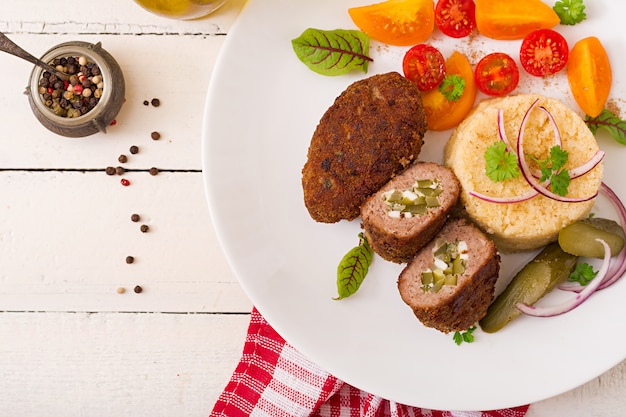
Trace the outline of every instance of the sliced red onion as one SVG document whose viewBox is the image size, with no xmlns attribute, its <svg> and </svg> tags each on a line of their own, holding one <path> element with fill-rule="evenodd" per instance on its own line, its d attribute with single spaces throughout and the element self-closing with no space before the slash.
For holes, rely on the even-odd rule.
<svg viewBox="0 0 626 417">
<path fill-rule="evenodd" d="M 571 180 L 572 179 L 577 178 L 587 173 L 597 166 L 603 159 L 605 155 L 605 151 L 598 150 L 591 158 L 582 165 L 568 171 Z"/>
<path fill-rule="evenodd" d="M 624 248 L 617 256 L 608 271 L 599 289 L 600 290 L 608 287 L 620 279 L 626 271 L 626 248 Z M 626 234 L 626 209 L 617 195 L 603 182 L 601 185 L 600 192 L 605 195 L 617 210 L 620 219 L 620 223 Z M 586 287 L 577 282 L 565 282 L 558 287 L 559 289 L 567 291 L 580 292 Z"/>
<path fill-rule="evenodd" d="M 553 128 L 555 141 L 556 146 L 562 147 L 562 143 L 560 131 L 556 122 L 552 114 L 543 106 L 539 106 L 539 109 L 543 111 L 547 116 Z"/>
<path fill-rule="evenodd" d="M 531 189 L 525 193 L 518 196 L 508 197 L 494 197 L 479 193 L 474 191 L 470 191 L 469 195 L 491 203 L 502 204 L 508 204 L 517 203 L 521 202 L 526 201 L 535 197 L 539 194 L 536 190 Z"/>
<path fill-rule="evenodd" d="M 623 276 L 626 271 L 626 247 L 619 254 L 613 266 L 609 271 L 600 288 L 601 289 L 607 288 L 619 280 Z M 611 188 L 603 182 L 601 185 L 601 190 L 609 199 L 616 208 L 619 216 L 622 227 L 626 233 L 626 208 L 620 199 Z"/>
<path fill-rule="evenodd" d="M 549 190 L 537 181 L 537 180 L 533 175 L 524 155 L 523 148 L 523 140 L 525 128 L 529 115 L 536 105 L 539 99 L 536 99 L 526 112 L 521 122 L 518 134 L 517 149 L 518 163 L 521 169 L 522 174 L 531 187 L 541 194 L 552 199 L 563 202 L 572 202 L 570 203 L 589 201 L 597 196 L 597 192 L 588 197 L 576 198 L 561 196 Z"/>
<path fill-rule="evenodd" d="M 500 108 L 498 109 L 497 122 L 499 138 L 504 142 L 506 146 L 506 150 L 511 153 L 516 154 L 515 149 L 511 145 L 506 134 L 505 130 L 504 115 L 504 110 Z"/>
<path fill-rule="evenodd" d="M 469 192 L 470 195 L 485 201 L 498 204 L 509 204 L 522 202 L 531 199 L 540 194 L 553 199 L 564 202 L 581 202 L 588 201 L 596 197 L 597 193 L 589 197 L 579 198 L 571 198 L 558 195 L 552 192 L 546 188 L 550 185 L 550 181 L 539 182 L 535 180 L 541 177 L 541 172 L 538 170 L 532 170 L 526 162 L 523 153 L 522 139 L 526 121 L 528 116 L 539 100 L 537 98 L 531 105 L 524 116 L 518 134 L 518 141 L 516 150 L 512 147 L 505 131 L 504 114 L 503 109 L 498 109 L 497 120 L 498 133 L 499 137 L 505 144 L 507 152 L 514 153 L 517 157 L 518 165 L 522 172 L 525 179 L 532 188 L 525 193 L 518 196 L 508 197 L 493 197 L 474 191 Z M 589 160 L 582 165 L 568 171 L 571 180 L 586 174 L 598 165 L 604 158 L 606 152 L 598 150 Z M 553 128 L 556 146 L 561 146 L 562 142 L 560 132 L 553 116 L 543 105 L 538 108 L 543 111 L 547 116 Z"/>
<path fill-rule="evenodd" d="M 578 292 L 582 291 L 585 287 L 578 282 L 572 282 L 568 281 L 558 286 L 559 289 L 561 290 L 574 292 Z"/>
<path fill-rule="evenodd" d="M 545 307 L 536 307 L 521 303 L 515 305 L 522 313 L 532 316 L 539 317 L 550 317 L 566 313 L 581 305 L 585 301 L 597 290 L 598 290 L 604 279 L 610 266 L 611 256 L 610 248 L 604 240 L 600 239 L 595 239 L 604 246 L 605 253 L 602 265 L 595 278 L 579 293 L 572 299 L 557 305 Z"/>
</svg>

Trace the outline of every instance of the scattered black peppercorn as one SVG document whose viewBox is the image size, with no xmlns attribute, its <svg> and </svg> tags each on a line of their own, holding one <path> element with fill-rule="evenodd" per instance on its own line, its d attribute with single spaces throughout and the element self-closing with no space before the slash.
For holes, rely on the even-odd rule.
<svg viewBox="0 0 626 417">
<path fill-rule="evenodd" d="M 130 147 L 129 150 L 131 154 L 137 154 L 139 150 L 140 149 L 136 146 L 134 145 Z"/>
<path fill-rule="evenodd" d="M 133 291 L 138 294 L 142 292 L 143 290 L 144 289 L 140 286 L 138 285 L 134 287 Z"/>
<path fill-rule="evenodd" d="M 126 163 L 128 160 L 127 156 L 122 154 L 118 157 L 118 161 L 121 163 Z"/>
<path fill-rule="evenodd" d="M 134 261 L 134 257 L 132 256 L 127 256 L 126 259 L 125 258 L 127 264 L 132 264 Z"/>
<path fill-rule="evenodd" d="M 140 216 L 137 214 L 132 214 L 131 217 L 131 221 L 134 222 L 138 222 L 140 220 Z"/>
<path fill-rule="evenodd" d="M 160 100 L 158 98 L 154 98 L 151 100 L 151 104 L 155 107 L 158 107 L 160 104 Z"/>
<path fill-rule="evenodd" d="M 114 167 L 110 166 L 108 168 L 107 166 L 105 171 L 107 175 L 115 175 L 116 173 L 116 169 Z"/>
<path fill-rule="evenodd" d="M 143 103 L 144 106 L 148 106 L 149 105 L 149 101 L 148 100 L 144 100 Z"/>
<path fill-rule="evenodd" d="M 125 173 L 125 169 L 122 167 L 118 167 L 114 169 L 116 170 L 115 171 L 117 175 L 123 175 Z"/>
<path fill-rule="evenodd" d="M 149 228 L 149 226 L 144 224 L 140 227 L 141 232 L 145 233 L 148 232 Z"/>
<path fill-rule="evenodd" d="M 150 175 L 154 176 L 158 174 L 159 172 L 159 170 L 155 167 L 151 167 L 149 171 Z"/>
<path fill-rule="evenodd" d="M 159 132 L 154 131 L 154 132 L 151 133 L 151 138 L 154 140 L 159 140 L 161 136 Z"/>
</svg>

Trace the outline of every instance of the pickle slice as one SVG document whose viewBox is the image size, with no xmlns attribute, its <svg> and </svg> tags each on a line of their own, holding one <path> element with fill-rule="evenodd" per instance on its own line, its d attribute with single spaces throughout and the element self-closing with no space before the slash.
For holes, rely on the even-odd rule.
<svg viewBox="0 0 626 417">
<path fill-rule="evenodd" d="M 558 237 L 558 241 L 563 250 L 573 255 L 596 258 L 604 258 L 604 247 L 595 239 L 602 239 L 608 244 L 611 250 L 611 254 L 616 255 L 624 248 L 624 231 L 618 223 L 609 219 L 596 217 L 581 220 L 567 226 L 560 231 Z"/>
<path fill-rule="evenodd" d="M 567 253 L 561 249 L 558 243 L 552 243 L 544 248 L 537 256 L 520 270 L 506 288 L 489 307 L 486 316 L 478 322 L 482 330 L 488 333 L 496 332 L 522 313 L 515 307 L 517 303 L 532 305 L 568 278 L 575 268 L 577 263 L 578 257 Z"/>
</svg>

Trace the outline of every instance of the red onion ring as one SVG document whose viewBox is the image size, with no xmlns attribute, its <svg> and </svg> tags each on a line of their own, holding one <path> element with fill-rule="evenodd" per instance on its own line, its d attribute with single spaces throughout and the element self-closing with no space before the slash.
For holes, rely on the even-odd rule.
<svg viewBox="0 0 626 417">
<path fill-rule="evenodd" d="M 502 204 L 509 204 L 523 202 L 536 197 L 539 193 L 535 190 L 531 188 L 530 190 L 525 193 L 518 196 L 510 197 L 493 197 L 473 191 L 469 191 L 469 195 L 480 199 L 484 201 L 493 203 Z"/>
<path fill-rule="evenodd" d="M 617 256 L 606 275 L 598 290 L 601 290 L 607 288 L 619 280 L 626 272 L 626 248 L 624 248 Z M 602 194 L 606 195 L 609 200 L 613 205 L 617 209 L 621 225 L 626 234 L 626 208 L 619 198 L 610 187 L 603 182 L 600 190 Z M 557 288 L 567 291 L 580 292 L 586 287 L 576 282 L 565 282 Z"/>
<path fill-rule="evenodd" d="M 524 116 L 518 134 L 517 150 L 513 148 L 505 132 L 504 115 L 503 109 L 498 109 L 497 118 L 497 127 L 499 138 L 505 143 L 506 151 L 515 154 L 520 168 L 525 179 L 531 187 L 530 190 L 518 196 L 510 197 L 493 197 L 474 191 L 470 191 L 469 195 L 491 203 L 502 204 L 509 204 L 522 202 L 531 199 L 540 194 L 552 199 L 564 202 L 581 202 L 588 201 L 596 197 L 597 193 L 590 197 L 578 198 L 570 198 L 558 195 L 552 192 L 547 188 L 550 184 L 550 180 L 540 183 L 535 180 L 541 177 L 541 173 L 537 170 L 531 170 L 526 162 L 522 152 L 523 148 L 521 144 L 526 122 L 528 116 L 539 100 L 537 98 L 531 105 Z M 606 152 L 598 150 L 590 159 L 580 166 L 567 171 L 571 180 L 586 174 L 598 165 L 604 158 Z M 556 146 L 560 147 L 562 143 L 560 131 L 552 114 L 543 106 L 538 107 L 545 113 L 553 128 Z M 528 178 L 532 176 L 532 180 Z"/>
<path fill-rule="evenodd" d="M 551 317 L 566 313 L 581 305 L 585 301 L 599 288 L 607 274 L 611 262 L 611 253 L 610 248 L 604 240 L 600 239 L 595 239 L 604 246 L 605 253 L 602 265 L 596 277 L 579 293 L 572 299 L 557 305 L 544 307 L 536 307 L 521 303 L 515 305 L 524 314 L 537 317 Z"/>
<path fill-rule="evenodd" d="M 523 152 L 523 140 L 525 128 L 529 115 L 536 105 L 539 99 L 536 99 L 526 112 L 521 122 L 518 134 L 517 149 L 518 163 L 521 169 L 522 174 L 531 187 L 541 194 L 547 197 L 558 201 L 575 203 L 578 202 L 583 202 L 591 200 L 597 196 L 597 192 L 588 197 L 576 198 L 561 196 L 549 190 L 537 181 L 532 174 L 532 172 L 529 167 Z"/>
<path fill-rule="evenodd" d="M 626 271 L 626 247 L 619 254 L 614 264 L 614 268 L 610 269 L 601 286 L 600 289 L 604 289 L 610 286 L 619 280 L 623 276 Z M 619 215 L 622 228 L 626 228 L 626 209 L 620 199 L 611 188 L 603 182 L 601 185 L 601 191 L 606 194 L 610 201 L 613 203 L 617 210 Z"/>
<path fill-rule="evenodd" d="M 598 150 L 590 159 L 583 164 L 578 167 L 568 170 L 569 175 L 571 179 L 577 178 L 587 173 L 597 166 L 603 159 L 605 155 L 605 151 Z"/>
<path fill-rule="evenodd" d="M 555 141 L 556 146 L 562 147 L 562 143 L 560 131 L 556 122 L 552 114 L 543 106 L 539 106 L 539 109 L 543 111 L 547 116 L 553 128 Z"/>
</svg>

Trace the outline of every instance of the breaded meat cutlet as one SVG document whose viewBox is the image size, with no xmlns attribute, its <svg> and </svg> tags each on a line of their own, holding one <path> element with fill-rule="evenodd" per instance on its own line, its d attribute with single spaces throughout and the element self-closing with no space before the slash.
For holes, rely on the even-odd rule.
<svg viewBox="0 0 626 417">
<path fill-rule="evenodd" d="M 373 76 L 353 83 L 340 95 L 322 117 L 313 135 L 308 152 L 308 158 L 302 170 L 302 182 L 305 204 L 312 218 L 317 222 L 332 223 L 345 219 L 351 220 L 359 216 L 361 206 L 365 199 L 418 158 L 423 142 L 423 137 L 427 127 L 420 93 L 414 84 L 396 72 L 391 72 Z"/>
</svg>

